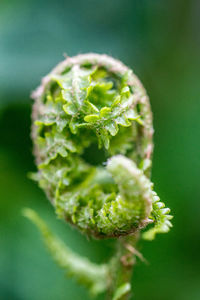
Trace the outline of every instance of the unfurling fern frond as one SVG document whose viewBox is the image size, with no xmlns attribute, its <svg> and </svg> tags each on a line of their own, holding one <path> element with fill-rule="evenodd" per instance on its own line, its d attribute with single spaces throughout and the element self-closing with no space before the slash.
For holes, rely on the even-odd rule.
<svg viewBox="0 0 200 300">
<path fill-rule="evenodd" d="M 115 299 L 127 299 L 130 289 L 128 289 L 133 260 L 135 245 L 139 235 L 139 231 L 153 222 L 155 227 L 144 233 L 144 238 L 153 239 L 156 233 L 167 232 L 171 225 L 168 213 L 152 188 L 153 184 L 150 180 L 151 158 L 153 149 L 152 138 L 153 133 L 152 118 L 148 97 L 141 83 L 131 70 L 120 62 L 106 55 L 86 54 L 66 59 L 44 78 L 41 85 L 33 94 L 34 99 L 32 135 L 38 172 L 32 176 L 40 185 L 55 208 L 57 215 L 61 218 L 69 222 L 89 237 L 104 238 L 117 237 L 119 246 L 118 253 L 109 264 L 110 276 L 108 289 Z"/>
</svg>

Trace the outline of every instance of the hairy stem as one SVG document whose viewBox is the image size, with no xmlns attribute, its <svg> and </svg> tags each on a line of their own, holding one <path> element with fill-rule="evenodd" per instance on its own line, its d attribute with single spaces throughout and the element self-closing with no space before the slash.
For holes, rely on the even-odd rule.
<svg viewBox="0 0 200 300">
<path fill-rule="evenodd" d="M 133 234 L 128 236 L 119 238 L 117 242 L 117 251 L 116 255 L 112 258 L 111 262 L 112 282 L 112 287 L 110 292 L 109 290 L 109 295 L 110 299 L 117 300 L 126 300 L 130 299 L 131 285 L 130 283 L 133 270 L 133 267 L 135 263 L 135 253 L 138 253 L 135 249 L 139 237 L 139 233 L 138 231 Z"/>
</svg>

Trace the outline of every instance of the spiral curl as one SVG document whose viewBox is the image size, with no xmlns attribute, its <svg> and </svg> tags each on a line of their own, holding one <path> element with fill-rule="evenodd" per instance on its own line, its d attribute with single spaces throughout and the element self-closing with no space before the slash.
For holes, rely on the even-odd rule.
<svg viewBox="0 0 200 300">
<path fill-rule="evenodd" d="M 153 149 L 152 138 L 153 133 L 152 118 L 148 97 L 141 83 L 131 70 L 117 60 L 105 55 L 91 54 L 85 54 L 66 59 L 61 63 L 47 76 L 43 80 L 41 86 L 32 94 L 35 100 L 32 117 L 33 121 L 32 134 L 34 149 L 38 171 L 34 177 L 45 192 L 55 208 L 58 216 L 74 225 L 87 235 L 99 238 L 108 237 L 115 237 L 132 233 L 153 221 L 156 227 L 150 233 L 146 232 L 146 238 L 150 239 L 158 232 L 167 231 L 171 225 L 170 221 L 169 210 L 158 204 L 158 197 L 152 190 L 152 184 L 150 180 L 151 157 Z M 157 211 L 153 214 L 155 206 Z"/>
</svg>

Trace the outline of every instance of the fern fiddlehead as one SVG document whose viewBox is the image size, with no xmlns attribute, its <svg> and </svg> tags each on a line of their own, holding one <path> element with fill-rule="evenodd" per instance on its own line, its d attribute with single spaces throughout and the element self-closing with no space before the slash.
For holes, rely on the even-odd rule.
<svg viewBox="0 0 200 300">
<path fill-rule="evenodd" d="M 115 274 L 109 281 L 111 286 L 103 288 L 110 290 L 114 294 L 113 299 L 127 299 L 130 290 L 129 283 L 134 251 L 140 230 L 152 222 L 155 226 L 144 233 L 143 237 L 147 239 L 153 239 L 156 233 L 168 231 L 171 225 L 169 212 L 152 189 L 153 185 L 150 179 L 151 159 L 153 148 L 152 138 L 153 132 L 151 111 L 148 98 L 142 85 L 132 71 L 120 62 L 106 55 L 86 54 L 66 59 L 44 78 L 41 85 L 33 94 L 34 99 L 32 135 L 38 173 L 33 175 L 52 203 L 58 216 L 74 225 L 83 233 L 98 238 L 104 238 L 117 237 L 120 244 L 118 254 L 111 261 L 109 265 L 108 277 L 112 277 L 111 273 Z M 33 216 L 32 220 L 41 228 L 35 218 Z M 30 219 L 30 211 L 26 214 Z"/>
</svg>

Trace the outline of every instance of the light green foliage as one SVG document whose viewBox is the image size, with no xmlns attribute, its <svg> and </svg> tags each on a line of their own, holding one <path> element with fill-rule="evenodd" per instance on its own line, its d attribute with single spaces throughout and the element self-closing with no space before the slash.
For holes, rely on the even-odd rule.
<svg viewBox="0 0 200 300">
<path fill-rule="evenodd" d="M 67 59 L 53 70 L 48 76 L 44 78 L 42 84 L 34 94 L 33 122 L 32 133 L 34 148 L 38 170 L 37 174 L 33 174 L 32 178 L 38 181 L 40 186 L 46 193 L 55 208 L 57 215 L 61 218 L 71 223 L 84 233 L 98 238 L 128 236 L 129 243 L 135 242 L 138 231 L 151 223 L 153 227 L 144 233 L 143 237 L 150 240 L 154 238 L 157 233 L 167 232 L 171 226 L 169 211 L 160 200 L 152 189 L 153 185 L 150 180 L 151 158 L 153 149 L 152 138 L 153 132 L 151 111 L 147 95 L 140 82 L 131 70 L 118 61 L 104 55 L 88 54 Z M 81 270 L 87 267 L 90 269 L 89 263 L 84 264 L 83 260 L 66 249 L 57 241 L 49 234 L 36 215 L 34 218 L 32 213 L 27 215 L 39 226 L 50 250 L 54 256 L 65 256 L 66 267 L 72 271 L 78 277 L 77 270 L 74 261 L 78 260 Z M 113 299 L 127 299 L 130 290 L 128 280 L 116 280 L 113 276 L 110 280 L 118 282 L 108 287 L 115 292 Z M 126 245 L 121 241 L 123 245 L 120 250 L 124 257 L 130 257 L 130 245 L 126 250 Z M 120 272 L 129 274 L 122 262 L 118 263 L 114 266 L 122 271 L 116 273 L 121 277 Z M 95 290 L 97 286 L 92 283 L 90 289 Z M 69 263 L 68 257 L 72 258 L 72 264 Z M 119 253 L 117 260 L 121 259 Z M 92 265 L 91 270 L 96 269 Z M 87 280 L 89 275 L 85 274 Z M 57 261 L 62 265 L 62 261 Z"/>
<path fill-rule="evenodd" d="M 131 287 L 130 283 L 125 283 L 119 287 L 116 291 L 114 295 L 113 300 L 118 300 L 122 298 L 122 297 L 130 292 L 131 288 Z"/>
<path fill-rule="evenodd" d="M 169 231 L 172 226 L 171 222 L 169 221 L 173 218 L 170 214 L 169 216 L 170 210 L 169 208 L 165 208 L 165 204 L 162 202 L 160 202 L 160 199 L 154 191 L 153 193 L 152 210 L 151 214 L 149 218 L 153 221 L 154 226 L 143 234 L 143 238 L 149 240 L 153 240 L 155 237 L 157 233 L 165 233 Z"/>
<path fill-rule="evenodd" d="M 153 201 L 150 191 L 144 193 L 143 182 L 148 182 L 148 189 L 150 190 L 150 184 L 136 165 L 142 166 L 146 160 L 148 148 L 151 144 L 151 115 L 148 105 L 146 94 L 129 69 L 124 69 L 114 72 L 108 65 L 107 61 L 94 63 L 82 60 L 65 67 L 61 72 L 52 72 L 48 78 L 48 83 L 43 86 L 43 92 L 36 98 L 33 127 L 35 148 L 38 164 L 38 174 L 34 176 L 45 191 L 55 207 L 58 215 L 72 223 L 85 233 L 101 237 L 108 236 L 117 236 L 131 232 L 140 226 L 147 225 Z M 109 167 L 105 168 L 101 163 L 106 163 L 107 159 L 118 153 L 127 156 L 130 160 L 121 159 L 121 164 L 111 164 L 117 168 L 113 174 Z M 129 188 L 129 196 L 119 183 L 124 180 L 126 174 L 126 180 L 130 181 Z M 101 153 L 101 162 L 94 164 L 90 157 L 92 150 L 97 157 Z M 128 172 L 129 166 L 135 172 Z M 130 161 L 134 158 L 135 162 Z"/>
<path fill-rule="evenodd" d="M 81 257 L 73 252 L 59 239 L 53 235 L 47 226 L 42 219 L 38 216 L 36 212 L 28 208 L 23 210 L 23 215 L 29 219 L 37 226 L 40 231 L 42 235 L 46 245 L 52 256 L 59 266 L 64 269 L 67 273 L 67 275 L 74 278 L 80 283 L 86 287 L 90 290 L 91 294 L 95 295 L 101 292 L 105 292 L 108 287 L 109 271 L 107 265 L 97 265 L 91 262 L 86 258 Z"/>
</svg>

